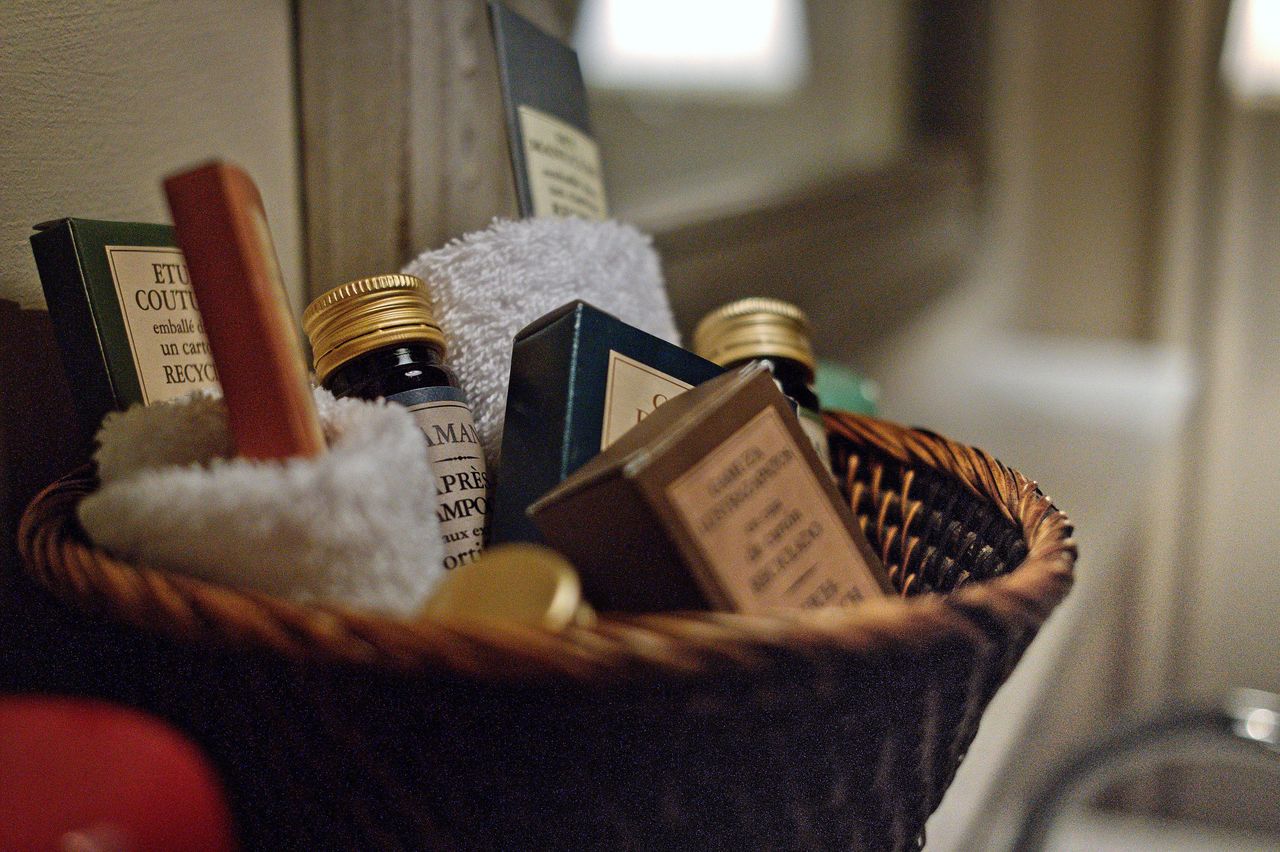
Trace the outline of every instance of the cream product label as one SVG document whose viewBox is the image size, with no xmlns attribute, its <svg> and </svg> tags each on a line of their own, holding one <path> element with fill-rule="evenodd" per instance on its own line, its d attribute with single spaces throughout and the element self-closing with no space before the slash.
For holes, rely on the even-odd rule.
<svg viewBox="0 0 1280 852">
<path fill-rule="evenodd" d="M 798 418 L 803 431 L 826 469 L 831 473 L 830 451 L 825 427 L 820 413 L 804 407 L 798 407 L 797 412 Z"/>
<path fill-rule="evenodd" d="M 750 612 L 779 607 L 812 608 L 849 605 L 865 597 L 881 596 L 881 591 L 863 557 L 811 467 L 801 455 L 777 408 L 771 406 L 756 415 L 665 489 L 677 515 L 715 576 L 710 578 L 721 590 L 732 609 Z"/>
<path fill-rule="evenodd" d="M 521 103 L 518 113 L 534 216 L 575 216 L 590 220 L 604 220 L 607 216 L 607 207 L 598 145 L 590 136 L 569 124 L 543 111 Z"/>
<path fill-rule="evenodd" d="M 192 391 L 217 386 L 217 378 L 185 262 L 180 249 L 149 246 L 106 246 L 105 250 L 139 383 L 144 404 L 177 398 Z"/>
<path fill-rule="evenodd" d="M 691 388 L 692 386 L 643 363 L 610 349 L 609 354 L 601 435 L 601 451 L 609 446 L 663 403 Z"/>
<path fill-rule="evenodd" d="M 489 507 L 488 494 L 489 481 L 482 448 L 475 430 L 472 412 L 461 389 L 449 387 L 426 387 L 390 395 L 386 398 L 408 408 L 426 439 L 431 467 L 435 479 L 438 499 L 437 514 L 445 551 L 443 568 L 450 569 L 474 560 L 482 550 Z"/>
</svg>

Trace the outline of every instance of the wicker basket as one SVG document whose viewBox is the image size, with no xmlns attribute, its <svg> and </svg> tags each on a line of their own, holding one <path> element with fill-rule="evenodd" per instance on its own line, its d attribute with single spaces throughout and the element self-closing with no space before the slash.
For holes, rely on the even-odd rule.
<svg viewBox="0 0 1280 852">
<path fill-rule="evenodd" d="M 755 617 L 710 613 L 611 618 L 555 636 L 526 630 L 472 632 L 420 628 L 332 608 L 311 608 L 123 564 L 88 544 L 74 517 L 75 504 L 95 486 L 87 470 L 57 482 L 35 499 L 23 519 L 19 544 L 31 573 L 63 601 L 108 623 L 126 638 L 109 649 L 84 649 L 127 680 L 112 696 L 160 713 L 200 741 L 224 776 L 247 848 L 912 848 L 956 771 L 987 704 L 1070 584 L 1075 554 L 1069 522 L 1031 482 L 986 454 L 928 433 L 843 413 L 827 416 L 834 455 L 856 514 L 906 597 L 802 616 Z"/>
</svg>

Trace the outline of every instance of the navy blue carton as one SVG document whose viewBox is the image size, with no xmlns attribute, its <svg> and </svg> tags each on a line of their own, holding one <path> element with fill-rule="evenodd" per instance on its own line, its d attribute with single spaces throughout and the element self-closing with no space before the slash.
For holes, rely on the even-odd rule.
<svg viewBox="0 0 1280 852">
<path fill-rule="evenodd" d="M 582 301 L 574 301 L 544 316 L 522 329 L 514 340 L 501 453 L 489 543 L 521 541 L 540 542 L 544 540 L 525 509 L 665 402 L 694 386 L 725 372 L 720 366 L 632 326 Z"/>
</svg>

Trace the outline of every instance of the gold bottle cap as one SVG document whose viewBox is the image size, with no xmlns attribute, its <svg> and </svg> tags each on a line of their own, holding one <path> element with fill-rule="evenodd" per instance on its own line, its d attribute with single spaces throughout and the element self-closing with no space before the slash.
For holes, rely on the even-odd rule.
<svg viewBox="0 0 1280 852">
<path fill-rule="evenodd" d="M 595 622 L 595 613 L 583 600 L 578 576 L 568 561 L 555 551 L 540 545 L 513 543 L 491 546 L 475 561 L 461 565 L 449 572 L 433 592 L 421 611 L 419 620 L 433 622 L 515 624 L 559 631 L 571 624 L 588 626 Z"/>
<path fill-rule="evenodd" d="M 446 341 L 434 317 L 425 282 L 413 276 L 401 274 L 388 274 L 355 280 L 333 288 L 311 302 L 303 312 L 302 326 L 311 344 L 317 380 L 322 383 L 340 366 L 353 358 L 384 346 L 410 342 L 422 342 L 437 348 L 444 358 Z"/>
<path fill-rule="evenodd" d="M 816 361 L 810 343 L 810 325 L 807 317 L 798 307 L 786 302 L 768 297 L 749 297 L 727 304 L 709 313 L 698 323 L 693 336 L 694 351 L 702 357 L 724 366 L 756 358 L 777 357 L 788 358 L 806 366 L 812 379 Z"/>
</svg>

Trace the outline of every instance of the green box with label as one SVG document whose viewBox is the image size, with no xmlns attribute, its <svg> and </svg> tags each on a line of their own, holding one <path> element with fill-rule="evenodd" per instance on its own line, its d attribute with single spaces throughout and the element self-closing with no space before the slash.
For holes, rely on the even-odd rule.
<svg viewBox="0 0 1280 852">
<path fill-rule="evenodd" d="M 176 244 L 173 228 L 167 225 L 66 218 L 37 225 L 30 239 L 54 330 L 84 431 L 92 435 L 107 412 L 179 397 L 193 391 L 216 386 L 216 376 L 183 257 Z"/>
</svg>

